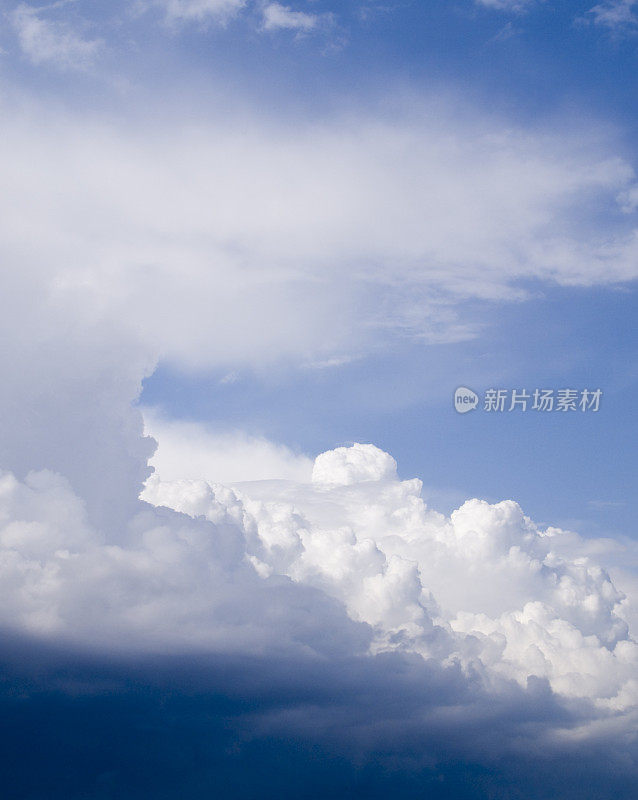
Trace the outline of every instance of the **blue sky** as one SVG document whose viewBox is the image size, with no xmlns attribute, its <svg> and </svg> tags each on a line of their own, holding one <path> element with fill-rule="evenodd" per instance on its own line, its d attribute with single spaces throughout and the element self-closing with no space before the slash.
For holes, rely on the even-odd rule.
<svg viewBox="0 0 638 800">
<path fill-rule="evenodd" d="M 125 3 L 66 4 L 40 15 L 45 20 L 73 22 L 75 38 L 104 43 L 99 60 L 103 70 L 152 89 L 154 80 L 187 77 L 201 85 L 222 73 L 225 84 L 271 104 L 307 100 L 307 110 L 338 101 L 346 95 L 356 100 L 383 87 L 407 84 L 419 89 L 445 80 L 484 99 L 493 108 L 505 108 L 532 118 L 567 107 L 576 115 L 603 114 L 632 126 L 631 102 L 637 89 L 628 77 L 636 62 L 634 23 L 611 27 L 598 22 L 589 2 L 527 2 L 522 9 L 506 2 L 497 7 L 461 0 L 457 2 L 339 3 L 321 2 L 301 5 L 296 11 L 317 15 L 332 14 L 331 22 L 301 34 L 293 29 L 261 30 L 259 5 L 248 4 L 243 11 L 216 25 L 215 3 L 209 16 L 165 24 L 162 3 L 133 6 Z M 25 82 L 52 82 L 62 94 L 83 88 L 90 96 L 100 96 L 101 75 L 69 75 L 69 71 L 34 71 L 27 58 L 11 59 L 5 68 L 20 75 Z M 10 28 L 3 33 L 6 54 L 16 52 L 15 37 Z"/>
</svg>

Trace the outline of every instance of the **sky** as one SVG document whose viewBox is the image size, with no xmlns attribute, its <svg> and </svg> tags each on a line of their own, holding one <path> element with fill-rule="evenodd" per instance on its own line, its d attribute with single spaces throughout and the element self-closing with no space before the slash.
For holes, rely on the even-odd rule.
<svg viewBox="0 0 638 800">
<path fill-rule="evenodd" d="M 222 798 L 419 797 L 503 800 L 632 798 L 638 778 L 638 536 L 635 528 L 638 229 L 638 2 L 534 0 L 290 0 L 64 0 L 43 4 L 0 0 L 0 628 L 3 794 L 17 798 Z M 534 391 L 551 393 L 553 410 L 533 409 Z M 459 387 L 476 405 L 460 414 L 453 398 Z M 503 410 L 488 410 L 490 392 L 505 395 Z M 563 412 L 558 401 L 567 389 L 575 399 Z"/>
</svg>

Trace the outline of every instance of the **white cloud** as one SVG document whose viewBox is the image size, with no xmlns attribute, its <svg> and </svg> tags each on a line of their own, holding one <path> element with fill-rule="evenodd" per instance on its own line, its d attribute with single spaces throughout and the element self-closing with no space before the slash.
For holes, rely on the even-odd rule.
<svg viewBox="0 0 638 800">
<path fill-rule="evenodd" d="M 396 478 L 397 465 L 394 459 L 388 454 L 384 453 L 373 445 L 356 443 L 348 447 L 340 447 L 334 450 L 321 454 L 315 461 L 312 472 L 312 481 L 317 484 L 334 485 L 348 485 L 370 480 L 375 481 Z"/>
<path fill-rule="evenodd" d="M 10 17 L 17 34 L 22 51 L 36 65 L 51 64 L 63 69 L 85 69 L 91 65 L 103 47 L 102 41 L 98 39 L 85 39 L 66 22 L 47 19 L 43 15 L 49 8 L 37 8 L 21 3 L 11 13 Z M 56 5 L 50 7 L 55 10 Z"/>
<path fill-rule="evenodd" d="M 31 118 L 5 116 L 0 173 L 5 192 L 0 203 L 0 256 L 6 265 L 0 302 L 1 419 L 7 420 L 0 443 L 0 622 L 31 633 L 124 648 L 197 648 L 238 652 L 356 653 L 400 650 L 477 672 L 489 692 L 538 675 L 563 697 L 587 699 L 607 714 L 635 706 L 635 585 L 619 573 L 617 586 L 575 534 L 537 528 L 512 500 L 494 505 L 471 499 L 447 518 L 423 506 L 420 481 L 398 481 L 394 459 L 369 445 L 340 448 L 316 459 L 313 484 L 306 484 L 310 463 L 269 442 L 159 421 L 161 477 L 197 475 L 198 481 L 149 479 L 144 498 L 176 510 L 155 509 L 138 501 L 151 450 L 135 401 L 143 378 L 163 356 L 183 367 L 252 363 L 289 358 L 306 365 L 315 352 L 342 353 L 347 342 L 360 352 L 398 328 L 426 333 L 430 318 L 414 316 L 426 290 L 453 297 L 510 297 L 515 279 L 533 277 L 589 284 L 637 276 L 632 234 L 601 249 L 596 234 L 578 222 L 582 198 L 619 210 L 614 199 L 633 185 L 632 170 L 602 141 L 577 146 L 575 140 L 497 129 L 473 117 L 469 128 L 444 115 L 397 118 L 391 127 L 369 116 L 307 128 L 207 123 L 202 132 L 119 128 L 39 112 Z M 302 480 L 245 483 L 233 491 L 202 481 L 276 475 Z"/>
<path fill-rule="evenodd" d="M 474 0 L 478 4 L 498 11 L 521 12 L 537 1 L 535 0 Z"/>
<path fill-rule="evenodd" d="M 149 479 L 144 497 L 162 509 L 141 505 L 125 527 L 125 538 L 118 544 L 108 541 L 88 522 L 84 505 L 64 479 L 49 472 L 32 473 L 22 482 L 5 472 L 0 481 L 0 623 L 26 633 L 119 649 L 179 651 L 193 646 L 211 652 L 356 654 L 395 651 L 423 656 L 442 666 L 459 662 L 470 676 L 479 674 L 484 691 L 500 694 L 513 679 L 525 687 L 531 675 L 547 681 L 559 696 L 594 702 L 600 715 L 629 711 L 638 705 L 638 648 L 628 624 L 627 598 L 601 566 L 590 545 L 575 534 L 555 529 L 539 529 L 512 500 L 494 504 L 470 499 L 447 518 L 424 506 L 419 480 L 398 481 L 390 456 L 370 446 L 351 446 L 319 457 L 313 485 L 260 481 L 233 490 L 202 481 Z M 624 564 L 636 559 L 635 544 L 629 544 Z M 635 583 L 626 581 L 626 591 L 634 591 Z M 635 611 L 636 596 L 628 602 Z"/>
<path fill-rule="evenodd" d="M 619 213 L 614 198 L 632 183 L 632 170 L 606 142 L 583 130 L 552 135 L 502 127 L 473 113 L 463 120 L 434 103 L 429 113 L 396 114 L 391 125 L 372 113 L 323 120 L 322 125 L 274 124 L 259 118 L 202 121 L 195 129 L 172 123 L 110 126 L 89 119 L 42 112 L 25 115 L 6 109 L 0 170 L 6 191 L 0 204 L 0 258 L 40 277 L 43 302 L 64 306 L 70 318 L 100 319 L 142 342 L 146 352 L 188 367 L 224 367 L 234 371 L 246 363 L 261 365 L 284 358 L 307 364 L 362 353 L 395 335 L 421 336 L 430 341 L 458 340 L 475 332 L 458 316 L 458 305 L 468 298 L 503 300 L 521 296 L 519 281 L 535 279 L 588 286 L 632 279 L 638 275 L 631 219 L 619 215 L 627 230 L 611 242 L 585 217 L 594 204 L 604 213 Z"/>
<path fill-rule="evenodd" d="M 249 521 L 248 555 L 262 576 L 284 573 L 300 584 L 315 586 L 344 603 L 353 619 L 369 623 L 376 632 L 372 649 L 408 649 L 443 661 L 456 657 L 469 664 L 477 658 L 489 673 L 526 684 L 530 675 L 547 679 L 555 691 L 565 696 L 594 699 L 601 708 L 624 708 L 638 703 L 635 685 L 638 646 L 630 634 L 623 609 L 624 596 L 592 556 L 584 555 L 588 546 L 577 535 L 555 529 L 540 530 L 511 500 L 494 505 L 470 499 L 448 518 L 428 509 L 421 499 L 419 480 L 399 482 L 392 457 L 369 445 L 353 445 L 318 457 L 312 486 L 278 486 L 268 482 L 243 486 L 233 507 Z M 204 483 L 164 483 L 151 479 L 147 499 L 216 521 L 219 507 Z"/>
<path fill-rule="evenodd" d="M 264 6 L 262 13 L 263 19 L 262 26 L 264 30 L 272 31 L 275 30 L 293 30 L 299 32 L 309 32 L 332 20 L 331 14 L 324 14 L 320 15 L 294 10 L 289 7 L 276 2 L 272 2 Z"/>
<path fill-rule="evenodd" d="M 634 184 L 632 169 L 601 139 L 537 134 L 501 129 L 471 113 L 464 122 L 437 105 L 437 113 L 397 116 L 391 126 L 371 113 L 324 120 L 318 127 L 231 116 L 197 126 L 112 124 L 42 109 L 28 111 L 4 105 L 3 147 L 0 153 L 0 260 L 5 266 L 0 304 L 1 419 L 12 419 L 0 439 L 0 466 L 23 479 L 30 470 L 48 469 L 64 475 L 85 504 L 91 521 L 119 541 L 146 476 L 150 442 L 141 438 L 142 416 L 130 406 L 139 395 L 141 382 L 161 358 L 187 370 L 213 368 L 235 373 L 246 365 L 263 369 L 282 361 L 304 365 L 364 354 L 400 334 L 444 341 L 472 334 L 456 311 L 467 297 L 500 300 L 521 296 L 515 282 L 529 278 L 585 285 L 635 278 L 638 274 L 633 220 L 619 209 L 615 198 Z M 601 230 L 580 219 L 582 202 L 619 214 L 628 232 L 601 245 Z"/>
<path fill-rule="evenodd" d="M 465 298 L 507 299 L 518 295 L 517 281 L 530 278 L 573 284 L 600 284 L 638 277 L 637 236 L 631 230 L 603 246 L 581 203 L 614 213 L 616 196 L 632 198 L 633 172 L 604 139 L 567 132 L 552 135 L 513 129 L 472 113 L 462 120 L 438 106 L 429 113 L 397 114 L 390 125 L 371 113 L 309 125 L 274 125 L 265 119 L 203 121 L 198 131 L 175 124 L 115 125 L 40 111 L 4 114 L 0 173 L 0 258 L 6 267 L 0 297 L 0 420 L 0 627 L 106 650 L 225 653 L 330 659 L 385 653 L 407 654 L 406 662 L 448 671 L 507 706 L 513 686 L 535 676 L 582 709 L 594 703 L 594 721 L 614 724 L 622 740 L 638 707 L 635 544 L 613 552 L 613 578 L 605 571 L 606 543 L 595 548 L 570 532 L 539 529 L 512 500 L 492 505 L 472 499 L 446 517 L 424 506 L 419 480 L 398 481 L 394 459 L 369 444 L 337 449 L 316 459 L 310 484 L 308 460 L 264 440 L 155 419 L 160 477 L 151 477 L 138 501 L 152 449 L 133 401 L 160 357 L 187 369 L 226 365 L 229 369 L 287 359 L 303 365 L 366 350 L 400 332 L 445 339 L 466 332 L 452 311 Z M 459 682 L 434 712 L 458 711 Z M 242 477 L 235 490 L 207 482 Z M 276 476 L 297 482 L 245 480 Z"/>
<path fill-rule="evenodd" d="M 635 0 L 607 0 L 607 1 L 593 7 L 589 13 L 593 15 L 595 23 L 611 29 L 621 29 L 635 26 L 638 21 L 635 11 L 636 4 Z"/>
<path fill-rule="evenodd" d="M 231 18 L 244 8 L 247 0 L 152 0 L 152 4 L 161 8 L 164 11 L 167 23 L 189 22 L 204 23 L 211 21 L 224 22 Z"/>
<path fill-rule="evenodd" d="M 313 462 L 305 456 L 293 453 L 289 448 L 272 442 L 262 437 L 251 436 L 241 431 L 219 431 L 200 423 L 169 420 L 147 408 L 144 415 L 146 433 L 158 441 L 158 448 L 150 462 L 163 480 L 172 480 L 180 478 L 202 479 L 214 483 L 227 483 L 272 479 L 306 482 L 310 480 Z"/>
<path fill-rule="evenodd" d="M 327 655 L 365 647 L 366 631 L 350 621 L 336 603 L 314 589 L 297 586 L 287 579 L 263 580 L 245 559 L 245 529 L 237 503 L 230 492 L 221 493 L 216 523 L 192 519 L 165 509 L 140 508 L 126 526 L 126 545 L 109 544 L 86 520 L 83 504 L 61 477 L 45 471 L 31 474 L 21 483 L 5 472 L 0 478 L 0 563 L 2 606 L 0 623 L 14 630 L 45 638 L 58 637 L 81 645 L 89 643 L 112 650 L 182 651 L 193 646 L 211 652 L 323 652 Z M 205 503 L 208 516 L 213 515 L 214 495 L 210 491 Z M 322 629 L 328 625 L 335 633 L 327 640 Z"/>
</svg>

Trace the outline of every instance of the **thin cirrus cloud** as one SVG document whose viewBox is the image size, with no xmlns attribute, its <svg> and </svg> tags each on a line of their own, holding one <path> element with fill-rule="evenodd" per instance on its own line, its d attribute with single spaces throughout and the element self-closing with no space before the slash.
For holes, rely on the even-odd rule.
<svg viewBox="0 0 638 800">
<path fill-rule="evenodd" d="M 634 28 L 638 22 L 638 18 L 636 15 L 636 5 L 635 0 L 609 0 L 593 7 L 589 13 L 592 15 L 594 23 L 610 29 L 618 31 Z"/>
<path fill-rule="evenodd" d="M 629 31 L 635 28 L 638 23 L 635 0 L 606 0 L 589 9 L 585 15 L 576 17 L 578 23 L 590 22 L 618 33 Z M 525 12 L 533 6 L 541 5 L 537 0 L 474 0 L 478 5 L 497 11 L 519 13 Z"/>
<path fill-rule="evenodd" d="M 158 7 L 164 14 L 166 21 L 171 24 L 178 23 L 197 23 L 216 22 L 223 23 L 235 16 L 246 6 L 246 0 L 151 0 L 142 4 L 140 8 Z"/>
<path fill-rule="evenodd" d="M 307 33 L 333 23 L 334 19 L 333 14 L 315 14 L 294 10 L 287 6 L 275 2 L 265 5 L 262 12 L 263 18 L 262 26 L 264 30 L 270 31 L 281 30 L 290 30 L 302 33 Z"/>
<path fill-rule="evenodd" d="M 243 12 L 249 13 L 255 11 L 261 16 L 260 31 L 277 31 L 288 30 L 300 33 L 308 33 L 329 27 L 334 22 L 334 15 L 330 13 L 314 13 L 299 10 L 277 2 L 256 4 L 247 0 L 147 0 L 140 8 L 159 8 L 164 14 L 166 22 L 170 24 L 178 24 L 199 23 L 205 25 L 209 23 L 226 23 Z"/>
<path fill-rule="evenodd" d="M 57 8 L 66 4 L 53 4 L 49 7 L 35 7 L 22 3 L 13 9 L 9 16 L 12 25 L 16 33 L 22 52 L 34 65 L 51 65 L 63 69 L 88 69 L 105 46 L 103 40 L 98 38 L 89 39 L 82 36 L 68 21 L 55 19 Z"/>
<path fill-rule="evenodd" d="M 477 4 L 488 8 L 500 11 L 519 12 L 523 11 L 528 8 L 536 2 L 536 0 L 474 0 Z"/>
</svg>

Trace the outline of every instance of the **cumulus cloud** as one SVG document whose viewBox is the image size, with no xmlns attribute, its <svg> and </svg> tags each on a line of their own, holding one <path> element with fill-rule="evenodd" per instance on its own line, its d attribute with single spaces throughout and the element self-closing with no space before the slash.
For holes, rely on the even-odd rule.
<svg viewBox="0 0 638 800">
<path fill-rule="evenodd" d="M 595 700 L 601 708 L 628 709 L 636 703 L 638 648 L 628 626 L 624 595 L 600 564 L 585 553 L 585 543 L 575 534 L 554 528 L 539 529 L 512 500 L 492 505 L 480 500 L 469 500 L 447 518 L 427 508 L 421 498 L 419 480 L 398 481 L 394 460 L 371 445 L 355 445 L 318 456 L 311 486 L 245 485 L 237 495 L 256 525 L 257 537 L 248 556 L 261 575 L 285 573 L 297 582 L 313 585 L 343 602 L 353 619 L 368 623 L 376 632 L 372 649 L 408 649 L 443 660 L 457 658 L 469 664 L 476 658 L 490 673 L 518 681 L 524 687 L 531 676 L 546 679 L 558 694 Z M 204 485 L 163 483 L 151 478 L 145 497 L 155 503 L 164 504 L 190 514 L 204 514 Z"/>
<path fill-rule="evenodd" d="M 10 648 L 0 652 L 4 675 L 19 674 L 22 701 L 34 715 L 44 674 L 66 719 L 77 720 L 77 698 L 101 720 L 103 685 L 120 696 L 119 713 L 126 717 L 128 691 L 136 693 L 135 713 L 162 720 L 155 707 L 156 692 L 194 698 L 204 718 L 188 706 L 189 726 L 178 725 L 182 736 L 205 734 L 210 743 L 207 757 L 192 766 L 202 786 L 209 780 L 199 770 L 214 761 L 211 697 L 225 696 L 220 770 L 235 777 L 231 753 L 253 752 L 242 763 L 253 764 L 256 743 L 295 740 L 297 753 L 323 753 L 321 780 L 331 780 L 326 764 L 337 752 L 340 766 L 333 780 L 342 780 L 348 763 L 381 767 L 390 786 L 398 775 L 418 775 L 416 787 L 431 786 L 433 797 L 449 797 L 449 785 L 473 786 L 471 797 L 507 796 L 508 786 L 524 777 L 529 797 L 542 797 L 556 777 L 552 766 L 540 782 L 537 772 L 553 752 L 561 761 L 561 773 L 583 770 L 583 754 L 616 759 L 614 792 L 593 770 L 584 784 L 575 778 L 573 797 L 610 797 L 635 775 L 636 763 L 628 738 L 638 710 L 638 649 L 627 604 L 635 606 L 634 584 L 616 585 L 601 564 L 611 543 L 585 541 L 572 532 L 536 526 L 512 500 L 494 504 L 470 499 L 447 518 L 424 505 L 419 480 L 399 480 L 394 459 L 372 445 L 353 444 L 318 456 L 310 483 L 255 481 L 233 489 L 201 480 L 164 481 L 153 475 L 118 544 L 89 522 L 85 504 L 65 478 L 44 469 L 19 480 L 6 471 L 0 478 L 0 621 Z M 613 543 L 611 556 L 628 566 L 638 562 L 634 544 Z M 57 729 L 61 748 L 76 748 L 74 722 Z M 164 747 L 153 745 L 147 757 L 162 775 L 167 758 Z M 492 776 L 479 794 L 473 775 L 476 765 Z M 86 651 L 111 654 L 109 664 L 87 662 Z M 0 704 L 11 719 L 12 699 L 2 686 Z M 170 731 L 182 713 L 172 703 Z M 38 650 L 33 641 L 49 643 L 52 652 Z M 118 785 L 127 779 L 117 772 L 111 778 Z M 63 656 L 56 652 L 54 642 L 64 642 Z"/>
<path fill-rule="evenodd" d="M 31 62 L 37 65 L 50 64 L 63 69 L 85 69 L 91 65 L 104 45 L 100 39 L 85 39 L 68 22 L 49 19 L 44 15 L 50 9 L 34 7 L 21 2 L 10 14 L 10 19 L 17 34 L 21 49 Z M 55 10 L 58 4 L 52 4 L 51 9 Z"/>
<path fill-rule="evenodd" d="M 337 603 L 311 587 L 303 587 L 282 576 L 264 580 L 246 559 L 245 536 L 250 534 L 250 526 L 232 493 L 221 491 L 224 499 L 213 512 L 214 495 L 209 491 L 205 505 L 208 519 L 216 515 L 216 522 L 194 520 L 166 509 L 156 511 L 142 506 L 126 528 L 126 544 L 118 545 L 109 542 L 87 522 L 84 505 L 63 478 L 47 471 L 29 474 L 23 483 L 4 473 L 0 482 L 0 543 L 3 580 L 3 625 L 9 629 L 112 649 L 181 651 L 185 648 L 203 648 L 209 651 L 256 653 L 271 651 L 348 653 L 366 646 L 367 632 L 346 616 Z M 325 627 L 333 632 L 326 640 Z"/>
<path fill-rule="evenodd" d="M 419 480 L 399 481 L 391 457 L 374 447 L 357 445 L 320 456 L 312 484 L 270 481 L 246 483 L 234 490 L 200 480 L 163 481 L 152 475 L 142 497 L 155 508 L 143 504 L 127 524 L 125 541 L 115 545 L 89 524 L 83 504 L 64 479 L 49 472 L 30 473 L 22 483 L 6 472 L 0 483 L 0 522 L 1 624 L 28 633 L 117 648 L 178 650 L 195 647 L 213 652 L 280 652 L 354 655 L 395 652 L 462 665 L 467 675 L 479 670 L 486 691 L 505 691 L 511 680 L 526 688 L 531 679 L 545 680 L 558 696 L 592 702 L 601 712 L 628 713 L 638 705 L 638 650 L 623 605 L 627 597 L 595 559 L 584 555 L 579 536 L 553 528 L 539 529 L 512 500 L 491 505 L 472 499 L 447 517 L 425 507 Z"/>
<path fill-rule="evenodd" d="M 333 485 L 347 485 L 369 480 L 376 481 L 390 478 L 396 478 L 397 470 L 396 462 L 389 454 L 383 453 L 373 445 L 356 443 L 349 447 L 341 447 L 318 456 L 315 461 L 312 472 L 312 482 L 318 484 Z"/>
</svg>

